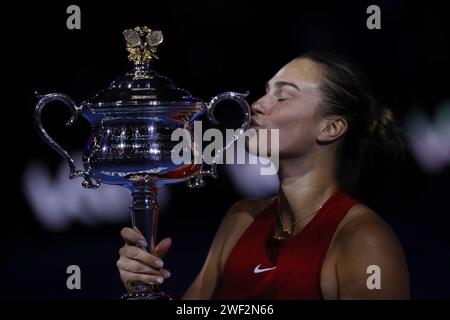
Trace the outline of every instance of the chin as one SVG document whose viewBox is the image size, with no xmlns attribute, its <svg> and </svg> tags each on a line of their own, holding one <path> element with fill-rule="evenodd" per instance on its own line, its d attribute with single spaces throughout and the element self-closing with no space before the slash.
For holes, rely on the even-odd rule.
<svg viewBox="0 0 450 320">
<path fill-rule="evenodd" d="M 246 140 L 245 146 L 245 150 L 249 153 L 253 155 L 258 157 L 267 158 L 271 157 L 271 146 L 269 145 L 265 148 L 260 148 L 258 144 L 258 141 L 257 136 L 254 136 Z"/>
</svg>

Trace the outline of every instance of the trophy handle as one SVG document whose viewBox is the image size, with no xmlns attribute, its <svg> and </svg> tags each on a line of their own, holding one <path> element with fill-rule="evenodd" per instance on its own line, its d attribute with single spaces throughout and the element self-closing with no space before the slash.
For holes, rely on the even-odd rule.
<svg viewBox="0 0 450 320">
<path fill-rule="evenodd" d="M 217 105 L 221 102 L 225 100 L 231 100 L 237 102 L 241 108 L 241 109 L 244 114 L 244 121 L 240 127 L 245 130 L 250 126 L 251 116 L 251 110 L 249 105 L 244 98 L 248 96 L 249 92 L 248 91 L 245 93 L 229 92 L 225 92 L 218 95 L 212 98 L 210 102 L 206 106 L 207 110 L 207 114 L 209 121 L 216 125 L 220 124 L 215 118 L 214 114 L 214 110 Z"/>
<path fill-rule="evenodd" d="M 67 151 L 52 139 L 46 131 L 43 126 L 41 118 L 43 109 L 49 102 L 56 101 L 61 101 L 67 106 L 68 106 L 71 112 L 71 118 L 67 121 L 66 126 L 70 126 L 77 120 L 79 109 L 71 98 L 64 94 L 58 93 L 53 93 L 45 95 L 40 95 L 35 93 L 37 98 L 39 99 L 36 105 L 34 115 L 34 123 L 38 133 L 43 140 L 58 153 L 61 157 L 67 161 L 70 169 L 70 173 L 69 178 L 72 179 L 82 176 L 84 179 L 82 186 L 86 188 L 96 188 L 100 186 L 100 182 L 91 175 L 90 173 L 83 170 L 77 170 L 74 161 Z"/>
<path fill-rule="evenodd" d="M 226 150 L 245 133 L 245 130 L 249 128 L 251 120 L 251 110 L 249 105 L 244 98 L 248 96 L 249 92 L 247 91 L 246 93 L 226 92 L 220 94 L 212 98 L 210 102 L 206 105 L 208 120 L 217 126 L 219 123 L 215 118 L 214 113 L 215 107 L 221 102 L 225 100 L 231 100 L 237 102 L 244 114 L 244 120 L 240 127 L 234 135 L 230 142 L 229 140 L 222 149 L 218 150 L 215 159 L 219 158 L 223 153 Z M 200 172 L 188 181 L 188 186 L 191 188 L 195 188 L 202 187 L 205 183 L 203 179 L 206 176 L 216 178 L 217 174 L 216 170 L 217 166 L 217 162 L 213 162 L 207 169 L 204 169 L 205 165 L 204 163 Z"/>
</svg>

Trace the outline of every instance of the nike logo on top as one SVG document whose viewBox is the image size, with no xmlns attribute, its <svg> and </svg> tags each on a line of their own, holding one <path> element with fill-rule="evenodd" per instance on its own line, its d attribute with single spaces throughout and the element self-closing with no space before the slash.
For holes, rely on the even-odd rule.
<svg viewBox="0 0 450 320">
<path fill-rule="evenodd" d="M 261 268 L 260 269 L 261 265 L 260 263 L 259 265 L 255 267 L 254 272 L 255 274 L 269 271 L 274 269 L 277 267 L 265 268 Z"/>
</svg>

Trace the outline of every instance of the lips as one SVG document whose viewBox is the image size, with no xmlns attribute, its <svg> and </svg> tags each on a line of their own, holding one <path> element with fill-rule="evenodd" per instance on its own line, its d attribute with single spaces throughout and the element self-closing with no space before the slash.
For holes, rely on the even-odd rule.
<svg viewBox="0 0 450 320">
<path fill-rule="evenodd" d="M 259 127 L 258 121 L 257 123 L 256 120 L 253 118 L 252 117 L 250 124 L 251 127 Z"/>
</svg>

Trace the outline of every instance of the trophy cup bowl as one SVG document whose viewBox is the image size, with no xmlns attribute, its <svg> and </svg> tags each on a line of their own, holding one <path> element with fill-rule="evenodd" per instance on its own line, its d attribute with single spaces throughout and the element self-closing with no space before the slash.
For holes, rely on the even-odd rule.
<svg viewBox="0 0 450 320">
<path fill-rule="evenodd" d="M 157 73 L 150 68 L 150 62 L 157 57 L 156 52 L 163 39 L 162 32 L 144 27 L 137 27 L 123 31 L 129 59 L 134 64 L 134 68 L 122 77 L 115 80 L 105 89 L 99 92 L 93 98 L 83 101 L 79 106 L 67 95 L 60 93 L 37 95 L 38 101 L 35 108 L 34 121 L 38 133 L 42 139 L 68 162 L 70 171 L 69 178 L 83 177 L 82 186 L 86 188 L 97 188 L 103 183 L 123 186 L 130 190 L 133 199 L 130 207 L 132 227 L 140 231 L 148 243 L 146 250 L 152 252 L 156 243 L 158 214 L 157 193 L 159 187 L 166 184 L 185 182 L 192 188 L 204 186 L 204 176 L 216 177 L 216 163 L 206 165 L 201 152 L 193 138 L 187 151 L 191 153 L 192 162 L 174 163 L 171 156 L 179 142 L 171 139 L 173 131 L 181 130 L 192 138 L 193 124 L 206 114 L 209 120 L 215 125 L 214 110 L 217 104 L 224 100 L 232 100 L 239 104 L 244 114 L 244 122 L 233 138 L 237 140 L 250 123 L 250 108 L 242 93 L 226 92 L 213 97 L 208 103 L 191 95 L 188 91 L 176 86 L 170 79 Z M 70 109 L 72 115 L 66 125 L 72 125 L 80 114 L 91 124 L 91 131 L 83 152 L 83 162 L 84 170 L 77 169 L 71 156 L 47 134 L 41 122 L 42 110 L 48 102 L 60 101 Z M 171 299 L 157 284 L 134 284 L 132 292 L 123 295 L 122 299 Z"/>
</svg>

